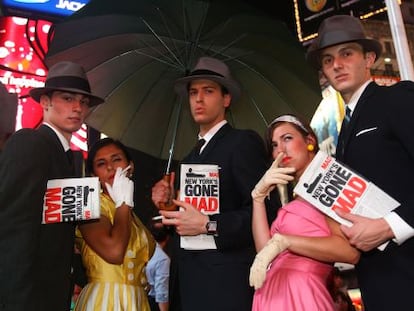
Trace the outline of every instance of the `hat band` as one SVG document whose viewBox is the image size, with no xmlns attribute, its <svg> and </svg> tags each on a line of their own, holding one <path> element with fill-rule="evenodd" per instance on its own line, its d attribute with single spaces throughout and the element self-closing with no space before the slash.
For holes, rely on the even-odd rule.
<svg viewBox="0 0 414 311">
<path fill-rule="evenodd" d="M 76 77 L 70 76 L 64 76 L 62 77 L 56 77 L 47 79 L 45 84 L 45 88 L 53 88 L 60 89 L 58 88 L 67 89 L 76 89 L 81 90 L 85 92 L 90 93 L 90 86 L 88 82 L 88 81 L 83 78 Z"/>
<path fill-rule="evenodd" d="M 213 75 L 221 77 L 225 77 L 224 76 L 216 72 L 204 69 L 198 69 L 200 70 L 196 70 L 192 72 L 191 72 L 189 76 L 200 75 Z"/>
</svg>

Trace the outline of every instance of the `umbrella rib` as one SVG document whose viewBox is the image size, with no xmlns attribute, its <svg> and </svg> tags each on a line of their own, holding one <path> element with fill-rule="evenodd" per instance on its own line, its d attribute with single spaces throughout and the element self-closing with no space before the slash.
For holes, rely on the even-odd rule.
<svg viewBox="0 0 414 311">
<path fill-rule="evenodd" d="M 224 46 L 219 50 L 215 51 L 214 51 L 216 56 L 216 54 L 225 55 L 224 52 L 225 51 L 236 44 L 236 43 L 242 39 L 247 35 L 245 34 L 243 34 L 241 35 Z M 213 43 L 212 42 L 209 48 L 209 49 L 213 51 L 212 47 Z M 246 53 L 246 55 L 253 53 L 254 52 L 249 52 L 251 53 Z"/>
<path fill-rule="evenodd" d="M 140 18 L 143 22 L 148 28 L 159 42 L 163 45 L 174 59 L 182 66 L 184 65 L 182 63 L 179 59 L 166 43 L 162 39 L 151 26 L 144 18 Z"/>
<path fill-rule="evenodd" d="M 169 159 L 168 160 L 168 166 L 166 172 L 167 172 L 167 174 L 171 164 L 175 146 L 176 134 L 178 127 L 182 103 L 180 102 L 177 108 L 175 104 L 175 107 L 170 114 L 170 115 L 174 115 L 174 112 L 178 114 L 174 123 L 173 140 L 170 145 L 169 153 L 171 154 Z M 140 107 L 142 102 L 144 102 L 149 95 L 151 89 L 153 89 L 153 86 L 158 83 L 158 81 L 154 81 L 151 87 L 148 88 L 148 90 L 145 95 L 142 96 L 140 103 L 137 107 Z M 121 137 L 125 135 L 124 134 L 128 132 L 128 129 L 133 122 L 134 117 L 133 117 L 128 124 L 124 129 L 122 134 Z M 138 114 L 140 109 L 136 109 L 134 113 L 134 115 Z M 162 147 L 161 150 L 158 154 L 160 157 L 162 154 Z M 110 93 L 113 93 L 117 90 L 115 89 Z M 159 61 L 159 59 L 155 58 L 155 60 Z M 119 85 L 116 87 L 118 88 L 121 86 Z M 106 96 L 110 98 L 111 95 Z M 171 120 L 171 117 L 167 119 Z M 165 64 L 172 65 L 168 63 L 167 63 Z M 165 138 L 162 140 L 165 141 Z M 136 74 L 137 72 L 133 73 Z"/>
<path fill-rule="evenodd" d="M 226 21 L 222 26 L 219 32 L 220 33 L 226 28 L 228 23 L 230 22 L 228 21 Z M 214 44 L 215 43 L 214 38 L 210 43 L 209 47 L 205 50 L 207 51 L 211 50 L 211 48 Z M 229 44 L 225 46 L 227 47 L 226 48 L 230 45 Z M 233 42 L 236 40 L 231 41 Z M 217 38 L 217 37 L 218 36 L 214 37 Z"/>
<path fill-rule="evenodd" d="M 169 37 L 169 38 L 173 45 L 175 50 L 177 51 L 179 50 L 178 47 L 173 39 L 173 38 L 170 27 L 169 27 L 164 14 L 163 13 L 158 7 L 157 9 L 158 11 L 166 30 L 167 30 Z M 171 50 L 171 53 L 173 53 L 173 56 L 182 67 L 183 68 L 185 68 L 184 64 L 182 62 Z M 166 46 L 166 43 L 165 44 Z"/>
<path fill-rule="evenodd" d="M 182 70 L 182 67 L 170 61 L 161 59 L 160 57 L 157 57 L 144 52 L 140 51 L 137 49 L 136 49 L 132 51 L 136 53 L 137 54 L 142 55 L 157 61 L 161 63 L 165 64 L 171 67 L 175 68 L 179 70 Z M 149 45 L 148 47 L 150 47 Z"/>
<path fill-rule="evenodd" d="M 258 76 L 264 81 L 272 88 L 273 88 L 276 93 L 281 97 L 279 98 L 283 98 L 286 103 L 288 102 L 284 97 L 277 87 L 268 79 L 262 74 L 258 71 L 239 59 L 235 58 L 234 57 L 234 61 L 235 61 L 242 65 L 246 68 L 254 73 Z M 260 110 L 260 109 L 256 103 L 256 101 L 249 94 L 249 97 L 253 103 L 254 106 L 257 111 L 262 118 L 266 126 L 270 125 L 269 124 L 264 116 Z"/>
<path fill-rule="evenodd" d="M 250 71 L 254 73 L 259 77 L 273 89 L 285 102 L 288 102 L 284 97 L 280 91 L 275 87 L 273 83 L 262 74 L 258 71 L 241 60 L 234 56 L 227 55 L 223 52 L 222 48 L 221 50 L 215 51 L 214 52 L 221 55 L 226 57 L 228 61 L 229 60 L 233 60 L 240 64 L 244 67 L 248 69 Z M 265 117 L 261 111 L 253 97 L 249 96 L 250 102 L 252 102 L 254 107 L 263 120 L 265 125 L 268 126 L 269 124 Z"/>
<path fill-rule="evenodd" d="M 230 42 L 226 45 L 220 50 L 219 51 L 215 51 L 215 54 L 213 55 L 220 54 L 224 55 L 225 54 L 220 51 L 224 51 L 231 47 L 236 43 L 242 39 L 247 35 L 244 33 L 235 39 Z M 214 38 L 210 43 L 208 48 L 205 49 L 205 51 L 213 51 L 212 47 L 215 43 L 215 42 Z M 230 22 L 230 20 L 227 20 L 222 26 L 220 31 L 219 31 L 220 33 L 227 27 Z M 214 37 L 217 38 L 218 38 L 218 36 Z"/>
<path fill-rule="evenodd" d="M 187 8 L 184 4 L 183 7 L 184 29 L 184 37 L 187 42 L 191 42 L 192 43 L 190 46 L 190 50 L 187 54 L 188 64 L 187 65 L 191 64 L 193 61 L 188 55 L 195 57 L 196 55 L 195 51 L 199 45 L 202 32 L 205 23 L 207 19 L 207 14 L 209 7 L 205 10 L 201 20 L 195 32 L 195 37 L 194 42 L 192 41 L 190 37 L 191 37 L 188 31 L 186 31 L 188 23 L 188 21 L 189 21 Z M 206 5 L 210 5 L 207 2 L 206 3 Z"/>
<path fill-rule="evenodd" d="M 187 24 L 187 20 L 186 7 L 184 3 L 184 0 L 182 0 L 182 5 L 183 23 L 183 27 L 184 39 L 187 43 L 188 42 L 189 34 Z M 188 49 L 186 47 L 184 50 L 185 56 L 184 60 L 185 59 L 189 60 L 189 55 L 191 55 L 192 54 L 188 53 Z M 187 65 L 189 65 L 188 63 Z M 187 68 L 186 69 L 187 71 Z"/>
</svg>

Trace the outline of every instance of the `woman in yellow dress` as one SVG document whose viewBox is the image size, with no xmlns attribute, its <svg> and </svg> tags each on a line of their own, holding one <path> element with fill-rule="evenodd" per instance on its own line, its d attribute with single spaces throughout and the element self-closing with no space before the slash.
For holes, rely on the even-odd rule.
<svg viewBox="0 0 414 311">
<path fill-rule="evenodd" d="M 150 310 L 145 290 L 146 280 L 144 268 L 154 251 L 155 243 L 150 233 L 132 211 L 134 183 L 129 178 L 133 172 L 134 166 L 126 149 L 120 142 L 109 138 L 104 138 L 95 143 L 90 150 L 87 162 L 87 169 L 93 175 L 99 177 L 102 189 L 100 197 L 101 203 L 101 216 L 99 220 L 86 222 L 79 225 L 76 234 L 76 245 L 81 253 L 89 283 L 82 290 L 76 302 L 75 311 L 83 311 L 99 310 L 146 311 Z"/>
</svg>

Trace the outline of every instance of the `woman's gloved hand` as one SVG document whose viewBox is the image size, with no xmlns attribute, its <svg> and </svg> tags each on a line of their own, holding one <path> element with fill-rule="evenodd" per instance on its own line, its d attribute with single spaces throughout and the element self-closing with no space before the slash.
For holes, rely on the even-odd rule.
<svg viewBox="0 0 414 311">
<path fill-rule="evenodd" d="M 291 167 L 279 167 L 279 163 L 280 163 L 284 155 L 283 153 L 280 153 L 274 161 L 271 166 L 266 172 L 256 185 L 254 189 L 252 190 L 251 195 L 254 201 L 263 202 L 266 196 L 274 189 L 276 185 L 286 185 L 295 178 L 291 174 L 295 172 L 295 168 Z"/>
<path fill-rule="evenodd" d="M 286 237 L 280 234 L 276 233 L 257 254 L 253 263 L 250 269 L 250 273 L 249 280 L 250 286 L 253 286 L 256 290 L 260 288 L 263 284 L 265 280 L 268 266 L 273 261 L 275 257 L 289 247 L 290 243 Z"/>
<path fill-rule="evenodd" d="M 134 191 L 134 185 L 133 181 L 129 179 L 126 175 L 130 167 L 123 169 L 118 167 L 115 173 L 114 180 L 112 186 L 106 183 L 106 187 L 109 194 L 112 199 L 115 203 L 116 208 L 120 207 L 124 203 L 130 207 L 134 207 L 133 195 Z"/>
</svg>

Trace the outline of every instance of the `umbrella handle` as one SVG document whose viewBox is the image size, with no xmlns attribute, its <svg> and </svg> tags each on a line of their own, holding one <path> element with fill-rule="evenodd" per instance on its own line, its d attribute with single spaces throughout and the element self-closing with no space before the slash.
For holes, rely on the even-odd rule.
<svg viewBox="0 0 414 311">
<path fill-rule="evenodd" d="M 177 205 L 172 202 L 173 197 L 171 195 L 167 202 L 164 203 L 162 202 L 159 203 L 159 209 L 164 210 L 171 211 L 175 211 L 178 209 Z M 168 173 L 163 176 L 163 180 L 170 184 L 171 179 L 171 175 Z"/>
</svg>

